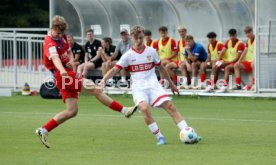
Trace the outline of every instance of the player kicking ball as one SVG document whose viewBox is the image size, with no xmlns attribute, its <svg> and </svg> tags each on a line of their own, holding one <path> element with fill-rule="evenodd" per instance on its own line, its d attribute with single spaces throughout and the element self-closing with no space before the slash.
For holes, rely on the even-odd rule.
<svg viewBox="0 0 276 165">
<path fill-rule="evenodd" d="M 158 68 L 163 77 L 169 81 L 170 86 L 173 93 L 174 94 L 179 92 L 177 88 L 172 81 L 164 67 L 161 63 L 159 56 L 154 48 L 148 47 L 144 45 L 144 28 L 141 26 L 135 26 L 131 28 L 131 38 L 133 42 L 133 47 L 125 53 L 117 63 L 104 77 L 100 83 L 100 87 L 104 87 L 105 82 L 110 78 L 114 76 L 117 72 L 123 68 L 127 68 L 131 75 L 132 82 L 131 87 L 135 104 L 138 106 L 143 115 L 145 122 L 148 126 L 151 132 L 156 136 L 158 145 L 166 144 L 166 141 L 157 124 L 154 120 L 150 111 L 150 107 L 157 107 L 165 109 L 175 122 L 181 131 L 188 126 L 186 122 L 180 114 L 176 109 L 168 95 L 161 86 L 158 81 L 157 77 L 155 73 L 155 66 L 158 66 Z M 200 142 L 201 137 L 197 136 L 196 142 Z"/>
<path fill-rule="evenodd" d="M 59 16 L 55 16 L 52 21 L 52 26 L 50 31 L 45 38 L 43 45 L 43 58 L 45 66 L 53 73 L 56 80 L 56 85 L 59 89 L 61 93 L 63 101 L 66 106 L 66 110 L 61 112 L 56 115 L 45 124 L 42 128 L 38 128 L 36 132 L 42 143 L 48 148 L 50 147 L 48 143 L 48 133 L 50 132 L 59 125 L 71 118 L 75 117 L 78 112 L 78 92 L 83 91 L 95 95 L 98 100 L 103 104 L 109 107 L 113 110 L 122 113 L 128 118 L 137 110 L 137 106 L 127 108 L 122 106 L 121 104 L 113 100 L 102 92 L 102 89 L 96 88 L 93 82 L 90 80 L 85 79 L 80 76 L 76 75 L 76 73 L 72 71 L 72 64 L 71 64 L 73 56 L 69 46 L 65 32 L 67 28 L 67 23 L 63 17 Z"/>
</svg>

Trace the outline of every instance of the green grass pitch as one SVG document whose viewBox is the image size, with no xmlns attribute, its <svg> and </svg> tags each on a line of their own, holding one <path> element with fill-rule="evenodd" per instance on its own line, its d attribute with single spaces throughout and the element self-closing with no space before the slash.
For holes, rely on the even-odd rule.
<svg viewBox="0 0 276 165">
<path fill-rule="evenodd" d="M 155 137 L 150 132 L 139 112 L 130 119 L 124 118 L 122 114 L 110 110 L 102 105 L 92 96 L 80 96 L 79 103 L 79 112 L 78 116 L 55 129 L 49 136 L 50 149 L 45 148 L 34 133 L 35 129 L 59 112 L 65 108 L 61 100 L 44 100 L 39 97 L 31 97 L 15 96 L 11 97 L 0 97 L 0 165 L 103 165 L 107 164 L 116 165 L 178 165 L 182 164 L 193 165 L 276 165 L 276 101 L 269 99 L 235 98 L 195 97 L 174 97 L 174 102 L 178 110 L 186 119 L 189 124 L 204 138 L 200 144 L 192 145 L 182 144 L 179 139 L 179 130 L 164 110 L 151 110 L 162 132 L 166 137 L 168 144 L 164 146 L 157 146 Z M 127 106 L 132 105 L 132 98 L 125 96 L 113 96 L 111 97 Z"/>
</svg>

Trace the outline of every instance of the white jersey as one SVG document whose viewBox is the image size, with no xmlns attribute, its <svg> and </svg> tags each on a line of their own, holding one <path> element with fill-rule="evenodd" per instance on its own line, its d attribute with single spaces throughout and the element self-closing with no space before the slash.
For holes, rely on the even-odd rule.
<svg viewBox="0 0 276 165">
<path fill-rule="evenodd" d="M 155 71 L 155 67 L 156 65 L 160 65 L 161 62 L 159 57 L 158 54 L 155 49 L 151 48 L 152 47 L 145 46 L 144 50 L 140 52 L 138 52 L 133 48 L 130 49 L 124 54 L 122 56 L 115 66 L 119 68 L 119 69 L 126 68 L 130 72 L 132 84 L 131 83 L 132 89 L 136 88 L 141 89 L 149 88 L 158 86 L 160 85 L 157 78 Z"/>
</svg>

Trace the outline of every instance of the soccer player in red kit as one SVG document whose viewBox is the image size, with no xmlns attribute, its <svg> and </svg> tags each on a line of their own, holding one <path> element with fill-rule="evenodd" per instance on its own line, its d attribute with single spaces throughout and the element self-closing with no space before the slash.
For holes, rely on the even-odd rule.
<svg viewBox="0 0 276 165">
<path fill-rule="evenodd" d="M 128 108 L 123 106 L 119 103 L 113 100 L 109 97 L 103 93 L 101 89 L 95 87 L 95 84 L 90 80 L 83 78 L 72 71 L 73 56 L 69 46 L 65 32 L 67 28 L 67 23 L 63 17 L 59 16 L 55 16 L 52 21 L 52 26 L 50 31 L 45 38 L 43 45 L 43 58 L 45 66 L 53 73 L 56 80 L 56 87 L 60 90 L 62 97 L 63 101 L 66 106 L 66 110 L 61 112 L 56 115 L 46 123 L 42 128 L 38 128 L 36 131 L 42 143 L 48 148 L 50 147 L 47 140 L 48 138 L 48 133 L 61 124 L 67 120 L 71 118 L 76 116 L 78 111 L 78 92 L 83 91 L 92 94 L 94 94 L 99 101 L 113 110 L 123 113 L 128 118 L 135 112 L 137 108 L 136 106 Z"/>
</svg>

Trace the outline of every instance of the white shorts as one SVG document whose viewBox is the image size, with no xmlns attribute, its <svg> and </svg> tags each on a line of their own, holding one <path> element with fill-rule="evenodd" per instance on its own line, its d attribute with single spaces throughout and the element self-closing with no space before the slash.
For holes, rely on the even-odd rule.
<svg viewBox="0 0 276 165">
<path fill-rule="evenodd" d="M 143 101 L 147 102 L 150 106 L 154 107 L 158 107 L 166 101 L 170 101 L 171 99 L 167 93 L 166 94 L 165 90 L 159 85 L 154 88 L 142 89 L 141 90 L 137 89 L 132 90 L 133 94 L 133 98 L 135 105 L 137 105 Z"/>
</svg>

